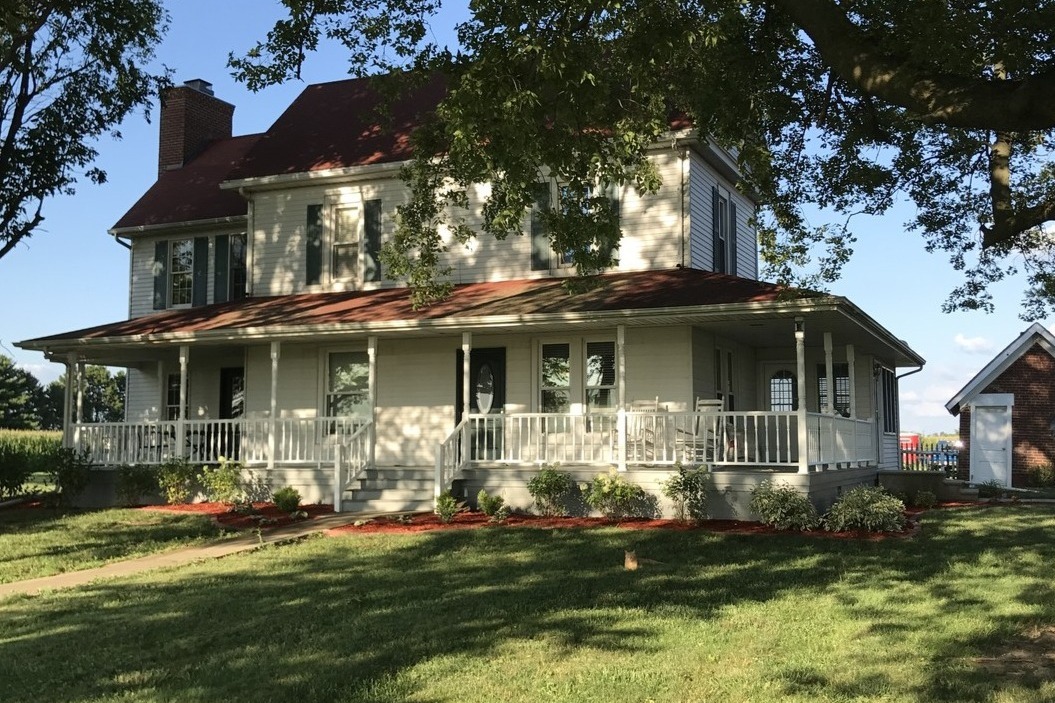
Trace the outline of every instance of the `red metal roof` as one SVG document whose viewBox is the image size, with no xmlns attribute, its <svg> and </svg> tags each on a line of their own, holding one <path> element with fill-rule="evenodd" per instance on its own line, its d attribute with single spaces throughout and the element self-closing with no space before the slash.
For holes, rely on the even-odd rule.
<svg viewBox="0 0 1055 703">
<path fill-rule="evenodd" d="M 246 200 L 235 191 L 222 191 L 219 184 L 260 138 L 260 133 L 214 141 L 197 157 L 183 167 L 164 172 L 153 185 L 120 219 L 111 229 L 119 229 L 154 226 L 245 215 L 247 211 Z"/>
<path fill-rule="evenodd" d="M 301 294 L 272 297 L 258 297 L 189 309 L 173 310 L 24 342 L 31 347 L 45 347 L 57 342 L 185 333 L 234 331 L 255 328 L 277 329 L 321 325 L 354 325 L 358 324 L 517 315 L 528 316 L 555 313 L 577 313 L 777 302 L 781 300 L 825 295 L 727 275 L 690 269 L 661 270 L 607 274 L 593 279 L 598 285 L 581 293 L 570 294 L 564 284 L 577 279 L 537 279 L 458 285 L 446 300 L 416 311 L 410 304 L 408 288 L 397 288 L 355 292 Z"/>
<path fill-rule="evenodd" d="M 407 160 L 412 156 L 410 138 L 413 131 L 422 121 L 424 115 L 433 111 L 445 93 L 445 81 L 437 78 L 422 86 L 413 88 L 388 101 L 375 85 L 386 77 L 372 77 L 309 85 L 266 132 L 256 145 L 226 178 L 232 180 L 315 171 Z"/>
</svg>

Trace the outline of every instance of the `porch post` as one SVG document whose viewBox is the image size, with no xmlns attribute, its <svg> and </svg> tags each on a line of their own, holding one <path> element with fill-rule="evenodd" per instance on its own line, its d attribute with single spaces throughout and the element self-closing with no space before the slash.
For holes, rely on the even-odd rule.
<svg viewBox="0 0 1055 703">
<path fill-rule="evenodd" d="M 826 396 L 826 408 L 823 410 L 829 415 L 834 415 L 835 411 L 835 395 L 834 382 L 833 359 L 833 347 L 832 334 L 825 331 L 824 336 L 825 367 L 826 377 L 826 386 L 828 390 Z"/>
<path fill-rule="evenodd" d="M 67 359 L 66 364 L 66 381 L 64 389 L 63 410 L 63 447 L 69 447 L 76 446 L 75 429 L 72 422 L 73 414 L 74 382 L 77 357 L 75 353 L 69 353 Z"/>
<path fill-rule="evenodd" d="M 457 466 L 467 465 L 472 455 L 469 447 L 470 439 L 470 426 L 469 417 L 471 405 L 470 396 L 471 385 L 470 378 L 470 362 L 472 347 L 472 332 L 462 332 L 462 392 L 463 398 L 462 417 L 461 454 L 460 461 L 456 462 Z"/>
<path fill-rule="evenodd" d="M 187 395 L 188 385 L 188 379 L 189 345 L 181 345 L 179 349 L 180 383 L 176 438 L 176 456 L 185 457 L 186 441 L 186 412 L 188 399 Z"/>
<path fill-rule="evenodd" d="M 803 317 L 795 317 L 795 326 L 798 405 L 796 409 L 797 413 L 798 431 L 798 474 L 808 473 L 809 469 L 807 418 L 806 411 L 806 385 L 805 374 L 806 370 L 804 345 L 805 335 L 805 326 Z"/>
<path fill-rule="evenodd" d="M 849 393 L 849 417 L 853 421 L 852 426 L 852 464 L 857 466 L 859 462 L 858 451 L 856 394 L 855 361 L 855 353 L 853 344 L 846 344 L 846 351 L 848 371 Z"/>
<path fill-rule="evenodd" d="M 84 383 L 83 381 L 85 365 L 83 361 L 78 360 L 76 364 L 76 421 L 78 425 L 83 424 Z"/>
<path fill-rule="evenodd" d="M 269 472 L 273 471 L 275 464 L 276 442 L 277 405 L 278 367 L 281 343 L 277 341 L 273 341 L 270 346 L 271 370 L 271 381 L 269 415 L 268 436 L 268 456 L 267 467 Z"/>
<path fill-rule="evenodd" d="M 368 400 L 370 411 L 370 425 L 368 431 L 368 467 L 374 467 L 376 459 L 376 428 L 377 414 L 376 410 L 377 386 L 376 358 L 377 354 L 377 336 L 370 336 L 368 340 L 368 363 L 369 367 L 368 380 Z"/>
<path fill-rule="evenodd" d="M 625 472 L 627 469 L 626 455 L 627 443 L 626 391 L 625 336 L 625 325 L 618 325 L 616 332 L 617 391 L 618 395 L 617 424 L 617 470 Z"/>
</svg>

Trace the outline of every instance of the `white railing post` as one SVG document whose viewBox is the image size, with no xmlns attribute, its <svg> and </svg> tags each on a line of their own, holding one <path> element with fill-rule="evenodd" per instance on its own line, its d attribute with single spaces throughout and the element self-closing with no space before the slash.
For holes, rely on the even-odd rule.
<svg viewBox="0 0 1055 703">
<path fill-rule="evenodd" d="M 276 442 L 277 402 L 278 368 L 280 353 L 280 342 L 274 341 L 270 345 L 271 368 L 271 389 L 269 417 L 268 448 L 267 468 L 269 473 L 273 471 L 275 464 Z"/>
<path fill-rule="evenodd" d="M 179 352 L 180 384 L 179 391 L 179 407 L 177 416 L 176 435 L 176 448 L 175 456 L 184 458 L 186 447 L 186 429 L 188 397 L 188 377 L 189 345 L 180 345 Z"/>
<path fill-rule="evenodd" d="M 434 499 L 438 499 L 443 491 L 443 475 L 444 451 L 445 443 L 437 444 L 434 478 Z"/>
<path fill-rule="evenodd" d="M 343 481 L 343 469 L 342 465 L 343 451 L 343 445 L 339 443 L 335 447 L 334 470 L 334 486 L 333 505 L 335 514 L 342 511 L 342 502 L 344 488 Z"/>
<path fill-rule="evenodd" d="M 795 317 L 795 336 L 796 348 L 798 405 L 797 409 L 798 435 L 798 473 L 803 474 L 809 471 L 808 429 L 806 425 L 807 416 L 806 409 L 806 374 L 804 343 L 805 337 L 805 325 L 802 317 Z"/>
</svg>

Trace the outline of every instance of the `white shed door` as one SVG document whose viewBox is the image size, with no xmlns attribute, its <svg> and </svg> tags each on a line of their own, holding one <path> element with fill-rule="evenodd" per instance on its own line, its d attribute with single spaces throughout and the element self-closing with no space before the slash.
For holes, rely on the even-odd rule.
<svg viewBox="0 0 1055 703">
<path fill-rule="evenodd" d="M 1011 434 L 1011 404 L 971 404 L 971 480 L 976 483 L 996 481 L 1005 486 L 1010 486 Z"/>
</svg>

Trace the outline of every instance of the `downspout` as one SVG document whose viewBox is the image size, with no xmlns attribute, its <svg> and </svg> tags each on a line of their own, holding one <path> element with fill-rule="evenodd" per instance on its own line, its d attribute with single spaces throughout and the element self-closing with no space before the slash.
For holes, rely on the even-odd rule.
<svg viewBox="0 0 1055 703">
<path fill-rule="evenodd" d="M 680 228 L 679 251 L 679 264 L 682 268 L 686 266 L 686 221 L 688 214 L 686 210 L 687 191 L 687 178 L 686 173 L 689 163 L 689 152 L 688 148 L 682 148 L 679 153 L 679 157 L 681 161 L 680 176 Z M 677 150 L 678 145 L 676 140 L 673 147 Z"/>
<path fill-rule="evenodd" d="M 254 219 L 254 211 L 253 202 L 250 198 L 245 187 L 241 185 L 237 192 L 247 201 L 246 232 L 246 297 L 252 297 L 254 293 L 254 257 L 255 253 L 254 240 L 254 230 L 255 226 Z"/>
<path fill-rule="evenodd" d="M 898 405 L 898 431 L 900 432 L 901 427 L 900 422 L 900 381 L 904 378 L 916 374 L 923 370 L 923 365 L 920 365 L 913 370 L 900 375 L 895 375 Z M 897 454 L 898 458 L 898 464 L 899 470 L 903 468 L 903 453 L 899 450 Z"/>
</svg>

